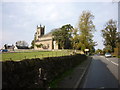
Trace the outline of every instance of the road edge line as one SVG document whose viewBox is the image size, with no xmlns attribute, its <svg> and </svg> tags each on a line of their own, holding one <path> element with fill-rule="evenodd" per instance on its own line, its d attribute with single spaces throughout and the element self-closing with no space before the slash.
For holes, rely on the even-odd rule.
<svg viewBox="0 0 120 90">
<path fill-rule="evenodd" d="M 113 63 L 113 64 L 118 66 L 118 64 L 112 61 L 110 62 Z"/>
<path fill-rule="evenodd" d="M 88 57 L 88 60 L 91 60 L 88 65 L 85 69 L 81 76 L 78 80 L 75 86 L 74 87 L 75 89 L 78 88 L 78 87 L 80 84 L 82 80 L 85 75 L 85 74 L 87 71 L 91 63 L 92 59 L 92 57 Z"/>
</svg>

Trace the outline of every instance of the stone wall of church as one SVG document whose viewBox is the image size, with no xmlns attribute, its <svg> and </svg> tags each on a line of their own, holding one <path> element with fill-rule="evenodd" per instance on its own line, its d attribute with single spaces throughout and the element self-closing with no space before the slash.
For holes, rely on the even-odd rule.
<svg viewBox="0 0 120 90">
<path fill-rule="evenodd" d="M 51 39 L 52 41 L 52 36 L 43 37 L 45 36 L 41 37 L 37 40 L 39 40 L 42 41 Z"/>
<path fill-rule="evenodd" d="M 56 41 L 52 41 L 52 37 L 50 36 L 46 37 L 42 37 L 38 39 L 40 40 L 37 42 L 35 42 L 35 44 L 34 49 L 37 50 L 45 50 L 46 49 L 47 50 L 58 49 L 58 43 L 57 45 Z M 35 45 L 40 45 L 40 44 L 44 45 L 40 48 L 39 48 Z"/>
<path fill-rule="evenodd" d="M 50 40 L 37 42 L 35 43 L 38 45 L 42 44 L 43 46 L 40 48 L 39 49 L 36 45 L 35 48 L 37 50 L 43 50 L 47 49 L 48 50 L 52 50 L 52 39 Z"/>
<path fill-rule="evenodd" d="M 58 45 L 55 40 L 54 42 L 53 40 L 53 47 L 55 50 L 58 49 Z"/>
</svg>

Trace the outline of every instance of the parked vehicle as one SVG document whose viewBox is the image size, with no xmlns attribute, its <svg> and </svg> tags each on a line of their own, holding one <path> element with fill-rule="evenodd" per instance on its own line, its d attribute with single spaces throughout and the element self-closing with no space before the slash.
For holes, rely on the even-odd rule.
<svg viewBox="0 0 120 90">
<path fill-rule="evenodd" d="M 2 50 L 0 50 L 0 55 L 2 52 Z"/>
<path fill-rule="evenodd" d="M 0 50 L 0 52 L 8 52 L 8 50 L 7 49 L 4 49 Z"/>
<path fill-rule="evenodd" d="M 112 55 L 111 54 L 107 52 L 106 54 L 105 52 L 105 57 L 107 58 L 108 57 L 112 57 Z"/>
</svg>

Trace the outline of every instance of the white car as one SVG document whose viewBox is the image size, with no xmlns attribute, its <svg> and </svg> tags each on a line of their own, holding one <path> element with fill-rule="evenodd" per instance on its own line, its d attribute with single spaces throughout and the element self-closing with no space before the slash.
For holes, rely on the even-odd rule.
<svg viewBox="0 0 120 90">
<path fill-rule="evenodd" d="M 105 53 L 105 57 L 111 57 L 113 56 L 109 53 Z"/>
</svg>

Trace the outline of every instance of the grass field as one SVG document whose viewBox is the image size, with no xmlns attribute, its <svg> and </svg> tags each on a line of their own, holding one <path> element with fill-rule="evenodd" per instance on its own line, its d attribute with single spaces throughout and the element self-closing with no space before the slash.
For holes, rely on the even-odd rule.
<svg viewBox="0 0 120 90">
<path fill-rule="evenodd" d="M 29 51 L 25 52 L 21 52 L 7 53 L 2 53 L 2 61 L 12 60 L 17 61 L 25 59 L 38 58 L 50 57 L 54 57 L 61 56 L 70 55 L 70 51 L 66 50 L 61 50 L 63 51 L 31 51 L 27 52 Z"/>
</svg>

